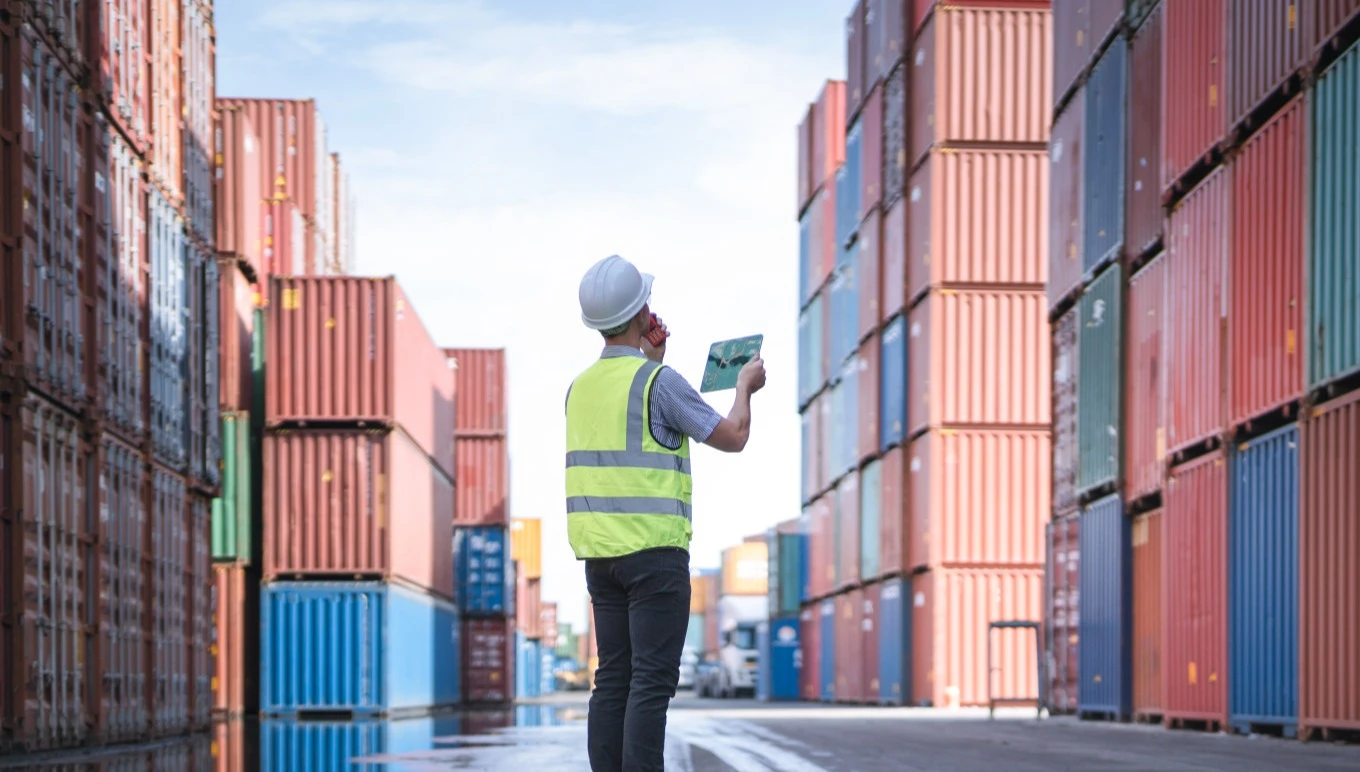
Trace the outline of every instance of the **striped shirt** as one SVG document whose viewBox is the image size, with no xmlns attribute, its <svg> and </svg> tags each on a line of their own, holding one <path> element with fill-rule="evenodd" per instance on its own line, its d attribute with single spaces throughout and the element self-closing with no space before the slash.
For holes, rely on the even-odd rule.
<svg viewBox="0 0 1360 772">
<path fill-rule="evenodd" d="M 722 418 L 679 373 L 664 365 L 657 374 L 650 393 L 650 427 L 654 438 L 665 447 L 677 448 L 685 436 L 700 443 L 708 439 Z M 602 359 L 630 356 L 645 357 L 640 349 L 618 345 L 607 345 L 601 355 Z"/>
</svg>

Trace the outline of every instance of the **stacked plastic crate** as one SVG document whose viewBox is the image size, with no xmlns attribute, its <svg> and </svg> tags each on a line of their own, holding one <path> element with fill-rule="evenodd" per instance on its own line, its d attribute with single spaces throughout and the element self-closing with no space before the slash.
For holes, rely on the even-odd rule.
<svg viewBox="0 0 1360 772">
<path fill-rule="evenodd" d="M 516 644 L 516 597 L 518 584 L 509 530 L 509 460 L 507 440 L 507 383 L 505 349 L 444 349 L 455 372 L 457 394 L 455 444 L 458 488 L 450 514 L 454 532 L 455 569 L 458 601 L 463 617 L 463 693 L 465 702 L 482 705 L 504 704 L 514 700 L 516 660 L 520 657 Z"/>
<path fill-rule="evenodd" d="M 542 520 L 537 518 L 516 518 L 510 522 L 510 552 L 516 578 L 515 600 L 516 622 L 515 640 L 516 652 L 516 681 L 515 695 L 517 699 L 541 697 L 543 632 L 542 573 Z"/>
</svg>

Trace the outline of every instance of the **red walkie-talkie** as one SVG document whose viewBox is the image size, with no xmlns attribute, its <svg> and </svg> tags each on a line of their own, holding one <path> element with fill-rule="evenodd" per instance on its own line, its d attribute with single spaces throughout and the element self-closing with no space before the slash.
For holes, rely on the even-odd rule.
<svg viewBox="0 0 1360 772">
<path fill-rule="evenodd" d="M 668 336 L 667 332 L 658 324 L 658 320 L 656 314 L 652 312 L 650 322 L 651 326 L 645 336 L 647 340 L 654 348 L 658 348 L 664 344 Z"/>
</svg>

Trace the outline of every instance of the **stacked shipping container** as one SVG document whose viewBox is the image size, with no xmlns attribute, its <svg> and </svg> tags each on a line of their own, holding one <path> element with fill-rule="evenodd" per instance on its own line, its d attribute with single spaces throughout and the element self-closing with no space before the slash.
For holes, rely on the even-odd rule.
<svg viewBox="0 0 1360 772">
<path fill-rule="evenodd" d="M 805 687 L 804 695 L 850 702 L 978 705 L 988 701 L 985 653 L 989 622 L 1039 618 L 1044 524 L 1050 508 L 1049 359 L 1043 295 L 1047 277 L 1049 168 L 1042 155 L 1048 137 L 1050 12 L 1035 2 L 944 4 L 860 0 L 847 20 L 847 83 L 811 106 L 799 134 L 799 196 L 801 231 L 800 401 L 804 427 L 802 530 L 808 543 L 807 587 L 800 616 L 804 669 L 829 676 Z M 1007 697 L 1038 698 L 1034 643 L 1006 633 L 1000 662 Z M 844 104 L 845 131 L 817 132 L 839 100 Z M 772 610 L 789 594 L 780 586 Z M 845 158 L 838 171 L 825 158 Z"/>
<path fill-rule="evenodd" d="M 542 696 L 542 663 L 545 650 L 545 605 L 542 600 L 542 520 L 537 518 L 518 518 L 511 520 L 509 528 L 510 552 L 516 578 L 514 604 L 518 656 L 515 698 L 530 698 Z"/>
</svg>

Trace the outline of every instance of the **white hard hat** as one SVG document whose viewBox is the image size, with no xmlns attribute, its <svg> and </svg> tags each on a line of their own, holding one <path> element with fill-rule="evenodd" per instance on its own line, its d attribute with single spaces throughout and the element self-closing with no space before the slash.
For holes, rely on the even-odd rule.
<svg viewBox="0 0 1360 772">
<path fill-rule="evenodd" d="M 612 329 L 627 322 L 640 311 L 649 300 L 654 276 L 640 272 L 628 261 L 617 255 L 612 255 L 594 264 L 586 273 L 580 283 L 579 296 L 583 323 L 589 328 L 599 331 Z"/>
</svg>

